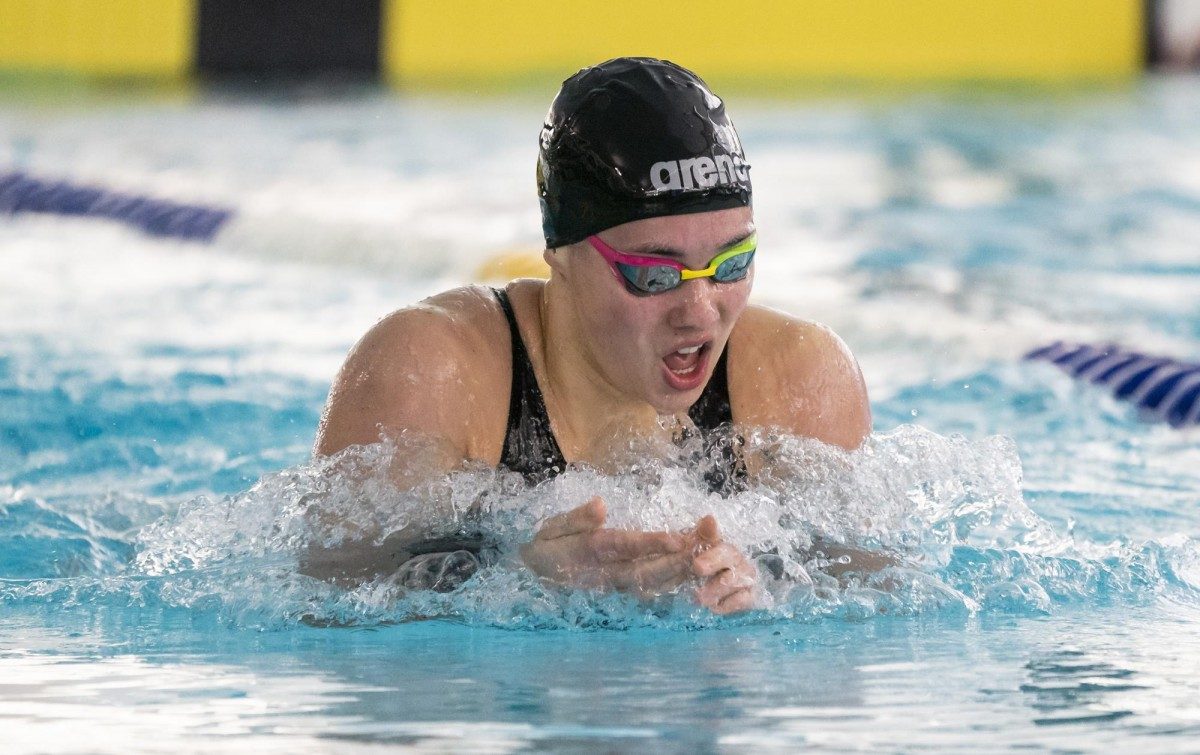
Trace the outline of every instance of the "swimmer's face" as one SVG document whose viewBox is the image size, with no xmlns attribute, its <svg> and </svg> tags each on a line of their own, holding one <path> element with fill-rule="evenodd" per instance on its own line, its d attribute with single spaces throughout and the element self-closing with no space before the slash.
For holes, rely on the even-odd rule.
<svg viewBox="0 0 1200 755">
<path fill-rule="evenodd" d="M 740 281 L 720 283 L 710 278 L 691 279 L 666 292 L 640 296 L 629 291 L 602 256 L 586 241 L 573 245 L 568 254 L 556 253 L 551 262 L 569 288 L 585 356 L 606 382 L 624 394 L 641 398 L 664 414 L 684 411 L 699 398 L 739 316 L 745 309 L 753 281 L 753 269 Z M 598 235 L 612 247 L 627 254 L 673 259 L 692 269 L 704 269 L 716 255 L 755 231 L 750 208 L 734 208 L 718 211 L 638 220 L 605 230 Z"/>
</svg>

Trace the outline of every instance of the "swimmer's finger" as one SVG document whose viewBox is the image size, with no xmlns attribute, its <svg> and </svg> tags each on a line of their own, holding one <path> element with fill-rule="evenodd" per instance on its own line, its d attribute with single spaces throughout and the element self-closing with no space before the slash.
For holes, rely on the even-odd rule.
<svg viewBox="0 0 1200 755">
<path fill-rule="evenodd" d="M 537 533 L 536 538 L 542 540 L 549 540 L 582 533 L 597 529 L 602 526 L 606 518 L 606 505 L 600 497 L 596 496 L 585 503 L 571 510 L 548 519 Z"/>
<path fill-rule="evenodd" d="M 710 514 L 701 518 L 693 531 L 701 546 L 709 546 L 719 542 L 720 538 L 719 528 L 715 518 Z"/>
<path fill-rule="evenodd" d="M 693 569 L 696 575 L 702 577 L 709 577 L 727 569 L 733 569 L 742 564 L 744 558 L 739 550 L 734 546 L 728 543 L 719 543 L 696 555 L 693 561 Z"/>
<path fill-rule="evenodd" d="M 606 563 L 625 561 L 683 551 L 686 539 L 679 534 L 666 532 L 645 532 L 632 530 L 599 529 L 587 536 L 588 543 L 599 562 Z"/>
<path fill-rule="evenodd" d="M 715 610 L 723 600 L 741 590 L 754 586 L 754 578 L 746 574 L 739 574 L 731 570 L 724 570 L 715 576 L 708 579 L 701 587 L 696 590 L 696 601 L 706 607 Z"/>
<path fill-rule="evenodd" d="M 634 590 L 644 595 L 655 595 L 670 591 L 684 582 L 690 575 L 690 556 L 682 551 L 639 561 L 630 567 L 617 570 L 611 577 L 613 586 L 621 590 Z"/>
<path fill-rule="evenodd" d="M 755 607 L 755 594 L 752 588 L 747 587 L 737 591 L 723 598 L 716 606 L 711 609 L 715 614 L 724 615 L 750 610 Z"/>
</svg>

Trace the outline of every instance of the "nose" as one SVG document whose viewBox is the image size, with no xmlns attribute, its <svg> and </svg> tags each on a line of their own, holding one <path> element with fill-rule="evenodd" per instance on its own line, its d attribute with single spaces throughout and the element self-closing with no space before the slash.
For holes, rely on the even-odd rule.
<svg viewBox="0 0 1200 755">
<path fill-rule="evenodd" d="M 668 322 L 671 327 L 680 330 L 709 330 L 720 321 L 719 292 L 710 279 L 703 278 L 686 281 L 672 294 L 674 301 L 669 313 Z"/>
</svg>

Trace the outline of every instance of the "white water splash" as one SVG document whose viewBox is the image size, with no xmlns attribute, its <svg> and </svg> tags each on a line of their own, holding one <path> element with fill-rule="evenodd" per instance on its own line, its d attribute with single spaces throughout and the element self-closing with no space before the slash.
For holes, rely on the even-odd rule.
<svg viewBox="0 0 1200 755">
<path fill-rule="evenodd" d="M 1021 494 L 1021 467 L 1013 443 L 1002 436 L 975 441 L 908 426 L 871 438 L 853 454 L 804 438 L 767 434 L 747 438 L 747 446 L 767 459 L 771 469 L 747 490 L 724 499 L 707 491 L 701 465 L 670 459 L 646 461 L 618 475 L 576 468 L 539 487 L 527 490 L 516 475 L 480 468 L 466 469 L 404 489 L 394 485 L 395 460 L 429 452 L 428 444 L 403 436 L 268 476 L 244 493 L 219 500 L 197 499 L 139 533 L 136 571 L 161 582 L 161 597 L 175 605 L 214 607 L 237 623 L 386 623 L 434 616 L 508 627 L 696 627 L 719 622 L 691 600 L 692 584 L 647 603 L 626 595 L 562 588 L 541 582 L 522 565 L 515 552 L 546 519 L 600 495 L 609 509 L 608 527 L 683 531 L 709 513 L 716 516 L 724 538 L 759 560 L 763 607 L 734 621 L 863 617 L 879 613 L 995 610 L 1043 613 L 1065 600 L 1139 599 L 1173 587 L 1196 591 L 1184 578 L 1198 558 L 1195 541 L 1127 547 L 1077 542 L 1058 532 L 1028 508 Z M 393 573 L 343 587 L 303 575 L 300 565 L 307 548 L 382 543 L 387 534 L 409 527 L 438 538 L 478 526 L 487 544 L 485 566 L 452 591 L 411 590 Z M 825 574 L 821 549 L 827 542 L 887 554 L 895 565 L 839 580 Z"/>
</svg>

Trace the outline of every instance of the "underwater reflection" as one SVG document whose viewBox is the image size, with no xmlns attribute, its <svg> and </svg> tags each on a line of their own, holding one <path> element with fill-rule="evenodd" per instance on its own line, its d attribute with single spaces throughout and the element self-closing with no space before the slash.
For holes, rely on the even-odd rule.
<svg viewBox="0 0 1200 755">
<path fill-rule="evenodd" d="M 1039 725 L 1052 725 L 1111 720 L 1133 715 L 1133 711 L 1112 705 L 1115 697 L 1109 693 L 1145 689 L 1144 685 L 1136 683 L 1136 671 L 1093 658 L 1083 651 L 1064 648 L 1034 657 L 1026 665 L 1030 680 L 1021 686 L 1021 691 L 1031 695 L 1031 707 L 1041 715 L 1033 721 Z"/>
</svg>

